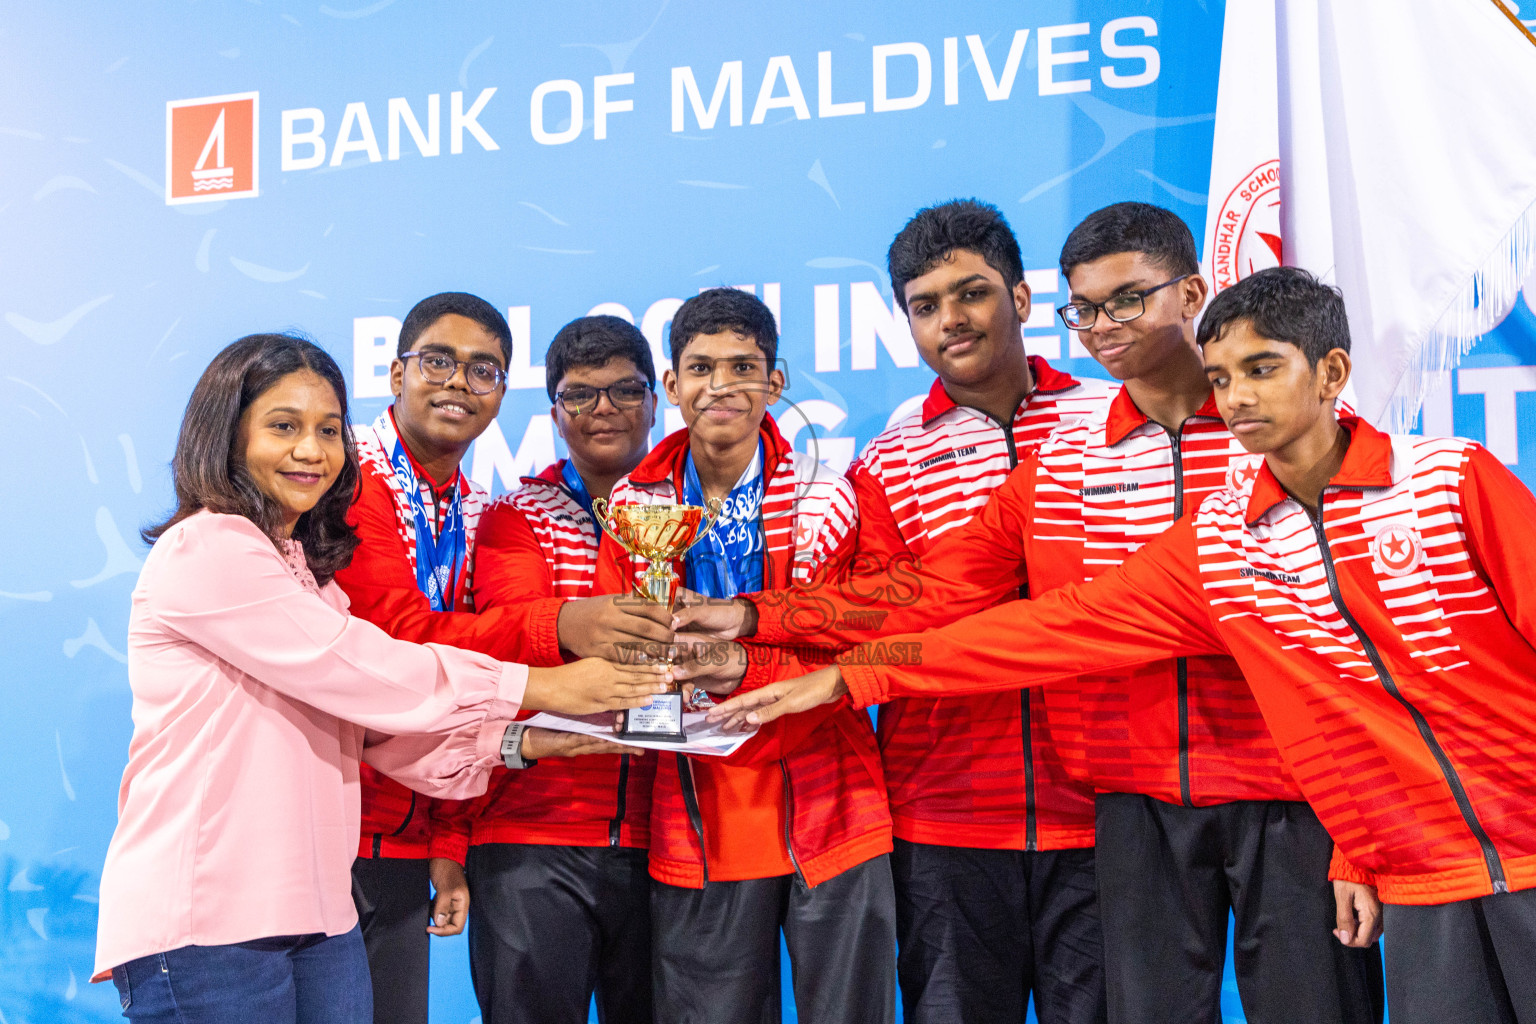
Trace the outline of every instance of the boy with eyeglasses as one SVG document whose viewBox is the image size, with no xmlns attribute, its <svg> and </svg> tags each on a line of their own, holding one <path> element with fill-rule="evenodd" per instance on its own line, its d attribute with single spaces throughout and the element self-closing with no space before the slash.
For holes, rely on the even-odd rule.
<svg viewBox="0 0 1536 1024">
<path fill-rule="evenodd" d="M 728 759 L 661 753 L 653 792 L 650 860 L 656 1017 L 671 1024 L 759 1024 L 780 1019 L 780 931 L 790 952 L 797 1017 L 808 1024 L 886 1024 L 894 1018 L 894 900 L 890 873 L 891 827 L 879 756 L 868 716 L 845 708 L 830 708 L 762 731 Z M 687 588 L 720 598 L 844 573 L 856 541 L 856 509 L 851 485 L 811 456 L 792 450 L 766 409 L 779 401 L 785 374 L 776 364 L 778 329 L 771 312 L 758 298 L 736 289 L 714 288 L 686 301 L 674 315 L 670 337 L 672 364 L 663 377 L 667 395 L 680 409 L 687 427 L 668 436 L 613 489 L 613 504 L 702 504 L 719 497 L 725 506 L 710 532 L 678 563 Z M 605 536 L 598 567 L 598 591 L 632 593 L 645 566 Z"/>
<path fill-rule="evenodd" d="M 336 574 L 354 615 L 370 620 L 399 639 L 447 644 L 537 666 L 563 665 L 562 648 L 586 647 L 592 632 L 577 624 L 575 641 L 565 642 L 571 623 L 565 597 L 552 596 L 476 614 L 471 593 L 477 529 L 488 495 L 459 468 L 468 448 L 495 418 L 502 400 L 512 337 L 502 313 L 477 296 L 452 291 L 432 296 L 415 305 L 403 321 L 390 381 L 395 400 L 370 426 L 355 429 L 362 478 L 348 518 L 361 541 L 349 566 Z M 427 1017 L 428 934 L 453 935 L 463 930 L 470 896 L 462 867 L 465 843 L 460 826 L 440 818 L 442 807 L 363 765 L 362 770 L 362 836 L 353 871 L 354 891 L 373 980 L 375 1019 L 382 1024 L 425 1024 Z M 575 743 L 569 735 L 529 729 L 507 757 L 572 756 L 611 748 L 610 743 Z M 619 637 L 667 635 L 666 626 L 600 600 L 586 618 L 608 622 Z"/>
<path fill-rule="evenodd" d="M 647 1024 L 652 1020 L 650 886 L 646 865 L 655 756 L 638 752 L 534 763 L 538 751 L 494 774 L 485 796 L 448 812 L 467 848 L 467 872 L 474 905 L 469 924 L 470 963 L 483 1024 L 583 1024 L 595 991 L 600 1018 L 609 1024 Z M 593 513 L 593 498 L 608 499 L 614 483 L 637 465 L 647 450 L 656 408 L 655 373 L 648 341 L 633 325 L 615 316 L 575 319 L 557 333 L 544 358 L 554 428 L 566 443 L 567 455 L 491 505 L 481 519 L 473 584 L 475 606 L 484 614 L 555 598 L 582 599 L 591 596 L 602 528 Z"/>
<path fill-rule="evenodd" d="M 1511 472 L 1477 443 L 1463 439 L 1384 434 L 1335 406 L 1351 372 L 1349 326 L 1341 294 L 1298 268 L 1263 269 L 1220 293 L 1203 316 L 1198 338 L 1219 411 L 1252 456 L 1203 504 L 1115 571 L 1028 602 L 1011 603 L 917 637 L 933 670 L 919 675 L 898 666 L 853 666 L 747 695 L 753 702 L 783 699 L 787 711 L 846 693 L 859 705 L 901 693 L 960 692 L 1018 678 L 1033 686 L 1093 665 L 1130 667 L 1151 658 L 1231 654 L 1246 669 L 1264 717 L 1305 795 L 1337 842 L 1334 873 L 1378 884 L 1385 904 L 1387 987 L 1394 1024 L 1515 1024 L 1536 1008 L 1536 710 L 1536 624 L 1529 595 L 1536 559 L 1528 534 L 1536 500 Z M 1019 513 L 1028 514 L 1030 481 L 1022 479 L 986 529 L 993 536 L 1025 539 Z M 1291 992 L 1298 997 L 1312 978 L 1296 976 Z M 1275 1019 L 1313 1020 L 1294 1010 Z"/>
<path fill-rule="evenodd" d="M 1373 944 L 1380 920 L 1374 891 L 1356 880 L 1329 885 L 1332 844 L 1279 755 L 1246 680 L 1229 657 L 1178 657 L 1144 666 L 1089 674 L 1041 688 L 1042 716 L 1067 773 L 1095 789 L 1097 875 L 1111 1022 L 1172 1024 L 1219 1018 L 1229 912 L 1236 916 L 1235 971 L 1243 1005 L 1254 1018 L 1366 1024 L 1380 1019 L 1380 959 Z M 1014 477 L 1031 480 L 1038 498 L 1022 524 L 1028 559 L 1016 543 L 989 539 L 982 527 L 1015 501 L 1011 478 L 973 523 L 939 544 L 922 565 L 923 600 L 913 609 L 893 608 L 879 628 L 884 635 L 945 623 L 1027 586 L 1032 597 L 1113 569 L 1224 484 L 1247 455 L 1220 418 L 1195 342 L 1195 324 L 1207 296 L 1189 229 L 1167 209 L 1122 202 L 1093 213 L 1070 233 L 1059 260 L 1072 294 L 1059 313 L 1102 367 L 1122 383 L 1094 412 L 1058 430 Z M 840 596 L 825 589 L 818 595 L 763 595 L 757 604 L 759 641 L 781 640 L 793 609 L 812 598 L 841 611 Z M 851 643 L 872 635 L 834 628 L 828 638 Z M 1348 946 L 1331 935 L 1350 917 Z"/>
</svg>

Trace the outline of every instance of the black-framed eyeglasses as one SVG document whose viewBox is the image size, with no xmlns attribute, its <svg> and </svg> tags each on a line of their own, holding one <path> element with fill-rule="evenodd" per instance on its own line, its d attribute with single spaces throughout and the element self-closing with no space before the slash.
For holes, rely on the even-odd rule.
<svg viewBox="0 0 1536 1024">
<path fill-rule="evenodd" d="M 602 388 L 585 385 L 574 385 L 557 392 L 555 397 L 568 414 L 575 417 L 595 410 L 602 396 L 606 395 L 615 409 L 628 409 L 638 407 L 651 391 L 650 385 L 626 379 Z"/>
<path fill-rule="evenodd" d="M 460 367 L 464 367 L 466 384 L 471 392 L 482 395 L 495 391 L 505 380 L 506 372 L 495 364 L 485 360 L 460 361 L 445 353 L 437 352 L 408 352 L 398 357 L 403 361 L 414 357 L 418 359 L 418 370 L 423 380 L 433 384 L 446 384 L 454 377 Z"/>
<path fill-rule="evenodd" d="M 1090 330 L 1096 322 L 1098 313 L 1101 309 L 1115 323 L 1129 322 L 1145 314 L 1145 297 L 1187 278 L 1192 274 L 1184 274 L 1162 283 L 1142 290 L 1122 292 L 1112 296 L 1101 303 L 1082 301 L 1069 303 L 1057 309 L 1057 313 L 1068 328 L 1075 330 Z"/>
</svg>

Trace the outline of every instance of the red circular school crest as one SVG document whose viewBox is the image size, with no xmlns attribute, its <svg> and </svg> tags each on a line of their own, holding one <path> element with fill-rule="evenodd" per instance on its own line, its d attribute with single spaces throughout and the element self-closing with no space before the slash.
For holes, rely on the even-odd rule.
<svg viewBox="0 0 1536 1024">
<path fill-rule="evenodd" d="M 1227 196 L 1218 214 L 1212 240 L 1211 267 L 1213 292 L 1218 292 L 1259 270 L 1281 265 L 1282 255 L 1280 212 L 1280 161 L 1273 159 L 1258 165 L 1237 184 Z"/>
<path fill-rule="evenodd" d="M 1377 531 L 1371 543 L 1371 551 L 1378 570 L 1390 576 L 1403 576 L 1419 568 L 1423 560 L 1421 537 L 1415 529 L 1399 524 L 1390 524 Z"/>
<path fill-rule="evenodd" d="M 795 546 L 797 550 L 804 551 L 809 549 L 814 539 L 816 527 L 809 516 L 797 516 L 795 532 Z"/>
<path fill-rule="evenodd" d="M 1227 489 L 1241 494 L 1251 488 L 1258 476 L 1263 456 L 1240 456 L 1229 459 L 1226 481 Z"/>
</svg>

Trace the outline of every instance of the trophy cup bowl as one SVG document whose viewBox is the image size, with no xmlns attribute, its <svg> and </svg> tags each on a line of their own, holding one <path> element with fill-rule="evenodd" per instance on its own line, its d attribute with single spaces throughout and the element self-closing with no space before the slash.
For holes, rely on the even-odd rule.
<svg viewBox="0 0 1536 1024">
<path fill-rule="evenodd" d="M 673 504 L 635 504 L 613 505 L 601 498 L 595 498 L 592 505 L 604 528 L 630 555 L 646 562 L 646 569 L 635 591 L 642 600 L 672 608 L 681 579 L 670 564 L 709 533 L 723 505 L 720 498 L 709 498 L 705 507 Z M 628 738 L 682 743 L 686 740 L 682 717 L 683 701 L 680 686 L 674 684 L 673 691 L 657 696 L 647 706 L 626 711 L 619 735 Z"/>
</svg>

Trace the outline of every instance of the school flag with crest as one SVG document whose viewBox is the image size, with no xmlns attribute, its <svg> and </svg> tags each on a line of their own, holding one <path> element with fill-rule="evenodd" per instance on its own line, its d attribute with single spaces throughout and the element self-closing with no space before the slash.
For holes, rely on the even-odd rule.
<svg viewBox="0 0 1536 1024">
<path fill-rule="evenodd" d="M 1304 267 L 1343 290 L 1353 335 L 1357 408 L 1389 432 L 1411 430 L 1428 389 L 1448 373 L 1473 342 L 1507 316 L 1536 260 L 1536 41 L 1500 0 L 1230 0 L 1226 8 L 1203 266 L 1216 292 L 1261 268 L 1282 263 Z"/>
</svg>

